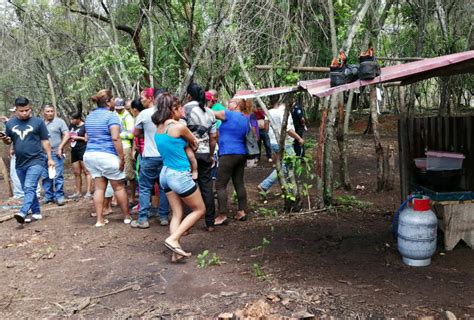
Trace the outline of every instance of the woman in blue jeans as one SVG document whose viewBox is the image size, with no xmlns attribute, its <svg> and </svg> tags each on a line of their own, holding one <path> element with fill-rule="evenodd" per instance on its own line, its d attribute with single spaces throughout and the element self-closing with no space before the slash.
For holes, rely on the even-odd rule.
<svg viewBox="0 0 474 320">
<path fill-rule="evenodd" d="M 191 253 L 183 250 L 180 245 L 179 241 L 183 234 L 195 224 L 205 214 L 205 206 L 200 192 L 194 180 L 197 179 L 197 163 L 193 151 L 198 145 L 198 141 L 187 127 L 179 122 L 183 110 L 178 98 L 166 93 L 159 96 L 156 101 L 157 111 L 153 114 L 152 119 L 153 123 L 157 126 L 157 132 L 155 136 L 156 145 L 163 159 L 163 167 L 160 174 L 160 183 L 166 194 L 173 213 L 170 224 L 170 231 L 171 235 L 166 239 L 164 243 L 167 248 L 173 252 L 172 261 L 175 262 L 182 258 L 191 256 Z M 191 212 L 184 218 L 182 201 L 190 208 Z"/>
</svg>

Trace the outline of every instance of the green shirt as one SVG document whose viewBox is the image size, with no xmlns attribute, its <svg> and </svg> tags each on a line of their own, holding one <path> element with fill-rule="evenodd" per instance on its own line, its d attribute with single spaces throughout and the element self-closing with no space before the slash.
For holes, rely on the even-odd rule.
<svg viewBox="0 0 474 320">
<path fill-rule="evenodd" d="M 211 110 L 216 111 L 222 111 L 227 109 L 220 103 L 215 103 L 211 108 Z M 216 123 L 216 127 L 219 128 L 222 122 L 221 120 L 217 120 Z"/>
<path fill-rule="evenodd" d="M 130 113 L 126 110 L 124 110 L 121 114 L 117 112 L 116 112 L 120 120 L 121 124 L 121 130 L 120 137 L 122 142 L 122 146 L 125 148 L 131 148 L 133 139 L 134 137 L 133 130 L 134 132 L 134 123 L 135 123 L 134 119 Z"/>
</svg>

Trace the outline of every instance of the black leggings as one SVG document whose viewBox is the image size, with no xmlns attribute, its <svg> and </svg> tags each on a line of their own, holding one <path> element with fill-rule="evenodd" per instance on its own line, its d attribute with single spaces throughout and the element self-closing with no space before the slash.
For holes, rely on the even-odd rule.
<svg viewBox="0 0 474 320">
<path fill-rule="evenodd" d="M 227 202 L 228 200 L 227 191 L 227 185 L 231 177 L 238 200 L 238 207 L 239 211 L 247 211 L 247 197 L 244 182 L 244 171 L 247 159 L 246 155 L 224 155 L 219 157 L 219 164 L 216 183 L 215 183 L 217 194 L 219 210 L 220 214 L 228 214 Z"/>
</svg>

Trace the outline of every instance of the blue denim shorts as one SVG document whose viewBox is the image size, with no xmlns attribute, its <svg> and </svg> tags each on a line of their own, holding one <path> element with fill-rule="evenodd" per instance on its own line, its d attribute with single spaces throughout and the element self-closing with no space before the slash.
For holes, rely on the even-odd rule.
<svg viewBox="0 0 474 320">
<path fill-rule="evenodd" d="M 197 186 L 193 179 L 190 171 L 177 171 L 169 168 L 163 165 L 160 175 L 160 185 L 165 191 L 167 193 L 172 191 L 176 193 L 181 197 L 186 197 L 190 195 L 196 191 Z"/>
</svg>

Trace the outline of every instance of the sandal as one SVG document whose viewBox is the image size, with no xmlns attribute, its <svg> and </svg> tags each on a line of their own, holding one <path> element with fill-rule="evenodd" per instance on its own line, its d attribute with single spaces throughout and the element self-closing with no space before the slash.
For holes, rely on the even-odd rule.
<svg viewBox="0 0 474 320">
<path fill-rule="evenodd" d="M 109 223 L 110 222 L 106 219 L 105 218 L 103 223 L 96 222 L 95 227 L 100 228 L 100 227 L 104 227 L 105 225 Z"/>
<path fill-rule="evenodd" d="M 123 224 L 130 224 L 132 220 L 132 218 L 133 217 L 129 216 L 125 218 L 124 218 L 123 222 L 125 223 Z"/>
<path fill-rule="evenodd" d="M 164 245 L 171 251 L 177 254 L 178 255 L 185 257 L 190 257 L 191 255 L 191 253 L 188 253 L 183 250 L 180 246 L 176 246 L 176 247 L 171 245 L 171 244 L 166 241 L 164 241 Z"/>
<path fill-rule="evenodd" d="M 227 218 L 225 218 L 222 222 L 217 224 L 215 223 L 214 222 L 214 226 L 225 226 L 229 224 L 229 219 Z"/>
<path fill-rule="evenodd" d="M 246 221 L 247 219 L 247 215 L 245 214 L 239 217 L 235 216 L 234 219 L 238 221 Z"/>
</svg>

